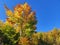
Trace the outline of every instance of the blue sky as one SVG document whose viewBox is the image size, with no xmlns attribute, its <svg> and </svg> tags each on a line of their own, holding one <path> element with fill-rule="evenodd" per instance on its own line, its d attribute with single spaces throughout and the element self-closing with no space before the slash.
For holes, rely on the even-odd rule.
<svg viewBox="0 0 60 45">
<path fill-rule="evenodd" d="M 31 7 L 33 11 L 36 11 L 36 15 L 38 23 L 37 24 L 37 31 L 40 32 L 38 31 L 42 32 L 46 32 L 51 30 L 56 27 L 56 28 L 60 28 L 60 0 L 26 0 L 26 1 Z M 18 4 L 23 4 L 25 0 L 0 0 L 0 20 L 5 21 L 6 17 L 4 6 L 4 2 L 6 4 L 9 9 L 13 10 L 13 7 L 17 5 Z"/>
</svg>

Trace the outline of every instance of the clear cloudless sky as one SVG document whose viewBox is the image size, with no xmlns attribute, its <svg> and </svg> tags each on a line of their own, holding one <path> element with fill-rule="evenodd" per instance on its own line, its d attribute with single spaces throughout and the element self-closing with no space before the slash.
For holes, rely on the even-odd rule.
<svg viewBox="0 0 60 45">
<path fill-rule="evenodd" d="M 27 2 L 31 7 L 33 11 L 36 11 L 36 15 L 38 23 L 37 24 L 37 29 L 36 29 L 39 33 L 39 31 L 42 32 L 46 32 L 51 30 L 56 27 L 56 28 L 60 28 L 60 0 L 0 0 L 0 20 L 5 21 L 6 19 L 6 15 L 4 7 L 4 4 L 6 4 L 9 9 L 13 10 L 14 6 L 16 6 L 18 4 L 24 4 L 22 3 Z"/>
</svg>

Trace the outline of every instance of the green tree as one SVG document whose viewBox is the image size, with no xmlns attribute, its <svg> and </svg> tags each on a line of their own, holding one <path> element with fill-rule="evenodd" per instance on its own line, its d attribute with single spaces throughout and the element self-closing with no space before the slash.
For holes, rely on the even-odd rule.
<svg viewBox="0 0 60 45">
<path fill-rule="evenodd" d="M 5 25 L 5 24 L 1 26 L 0 29 L 1 33 L 0 34 L 0 38 L 2 38 L 2 43 L 5 45 L 16 45 L 18 41 L 19 35 L 19 33 L 16 33 L 14 28 L 9 26 L 10 25 Z M 2 28 L 2 26 L 3 26 L 3 27 Z"/>
</svg>

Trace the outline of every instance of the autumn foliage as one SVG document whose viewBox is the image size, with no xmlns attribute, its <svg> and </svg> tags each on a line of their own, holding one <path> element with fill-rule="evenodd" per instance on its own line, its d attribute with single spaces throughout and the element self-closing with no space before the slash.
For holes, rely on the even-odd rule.
<svg viewBox="0 0 60 45">
<path fill-rule="evenodd" d="M 6 13 L 7 17 L 5 22 L 0 21 L 0 45 L 60 45 L 60 30 L 56 29 L 56 28 L 53 30 L 49 32 L 43 32 L 45 33 L 41 32 L 37 32 L 35 31 L 36 29 L 36 24 L 37 22 L 35 12 L 31 10 L 31 7 L 26 3 L 22 4 L 19 4 L 14 7 L 14 11 L 13 11 L 9 9 L 8 9 L 6 5 L 4 6 L 6 10 Z"/>
</svg>

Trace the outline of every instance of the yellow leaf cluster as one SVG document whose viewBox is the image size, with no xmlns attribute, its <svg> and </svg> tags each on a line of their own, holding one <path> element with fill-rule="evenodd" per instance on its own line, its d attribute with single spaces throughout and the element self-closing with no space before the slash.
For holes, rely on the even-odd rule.
<svg viewBox="0 0 60 45">
<path fill-rule="evenodd" d="M 31 10 L 30 6 L 29 6 L 26 2 L 23 6 L 25 13 L 26 14 L 28 14 Z"/>
<path fill-rule="evenodd" d="M 16 33 L 20 32 L 20 26 L 15 27 L 16 29 Z"/>
<path fill-rule="evenodd" d="M 25 4 L 21 5 L 23 4 L 18 4 L 14 9 L 14 13 L 5 6 L 6 10 L 7 17 L 8 16 L 12 16 L 13 14 L 16 18 L 20 18 L 21 15 L 26 14 L 24 15 L 29 14 L 30 10 L 31 10 L 30 6 L 26 3 Z"/>
<path fill-rule="evenodd" d="M 18 12 L 17 15 L 22 15 L 23 11 L 26 15 L 27 14 L 30 12 L 30 7 L 26 2 L 24 5 L 20 4 L 15 7 L 14 10 L 14 11 Z"/>
<path fill-rule="evenodd" d="M 24 37 L 21 37 L 20 40 L 19 45 L 21 44 L 22 45 L 30 45 L 29 42 L 28 38 Z"/>
<path fill-rule="evenodd" d="M 14 8 L 14 10 L 19 12 L 23 11 L 23 5 L 19 4 Z"/>
<path fill-rule="evenodd" d="M 13 14 L 14 13 L 10 10 L 7 10 L 6 12 L 7 16 L 12 16 Z"/>
<path fill-rule="evenodd" d="M 15 23 L 16 22 L 12 22 L 10 18 L 7 18 L 5 23 L 8 25 L 10 25 L 12 27 Z"/>
</svg>

